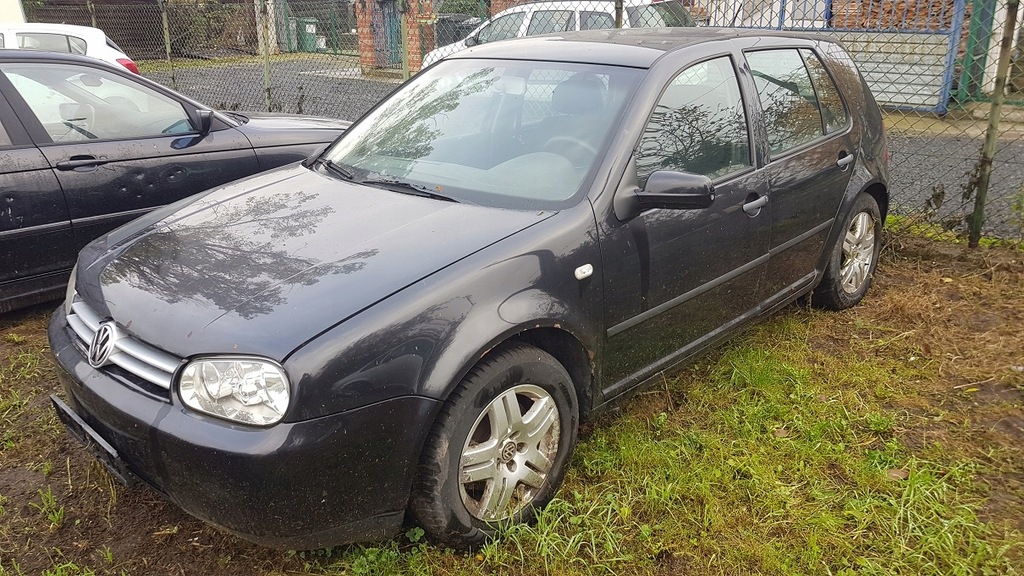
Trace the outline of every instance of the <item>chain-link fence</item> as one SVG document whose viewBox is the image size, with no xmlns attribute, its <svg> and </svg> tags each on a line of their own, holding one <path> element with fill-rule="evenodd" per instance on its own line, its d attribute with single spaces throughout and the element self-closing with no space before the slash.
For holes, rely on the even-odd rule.
<svg viewBox="0 0 1024 576">
<path fill-rule="evenodd" d="M 934 234 L 965 234 L 978 196 L 987 197 L 983 225 L 976 232 L 1017 243 L 1024 237 L 1024 114 L 992 95 L 1004 95 L 1008 104 L 1024 100 L 1024 38 L 1014 25 L 1018 0 L 621 0 L 525 1 L 512 0 L 138 0 L 37 0 L 23 4 L 29 20 L 98 26 L 140 64 L 142 73 L 214 107 L 306 113 L 354 120 L 411 74 L 440 58 L 479 43 L 564 30 L 646 26 L 723 26 L 810 31 L 839 38 L 847 47 L 886 112 L 892 175 L 891 228 Z M 1006 70 L 999 69 L 1000 42 L 1008 32 L 1010 41 L 1003 52 Z M 998 113 L 989 123 L 993 103 Z"/>
</svg>

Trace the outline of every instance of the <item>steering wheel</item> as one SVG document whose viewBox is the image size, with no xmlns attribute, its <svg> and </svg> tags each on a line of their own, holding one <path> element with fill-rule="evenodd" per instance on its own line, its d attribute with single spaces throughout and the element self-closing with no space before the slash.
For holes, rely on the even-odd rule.
<svg viewBox="0 0 1024 576">
<path fill-rule="evenodd" d="M 544 144 L 543 149 L 545 151 L 559 154 L 569 159 L 575 167 L 585 167 L 597 154 L 597 149 L 591 144 L 577 137 L 568 135 L 559 135 L 551 138 Z"/>
<path fill-rule="evenodd" d="M 65 126 L 89 139 L 97 139 L 98 137 L 94 134 L 86 129 L 76 125 L 69 121 L 62 121 L 62 124 Z"/>
</svg>

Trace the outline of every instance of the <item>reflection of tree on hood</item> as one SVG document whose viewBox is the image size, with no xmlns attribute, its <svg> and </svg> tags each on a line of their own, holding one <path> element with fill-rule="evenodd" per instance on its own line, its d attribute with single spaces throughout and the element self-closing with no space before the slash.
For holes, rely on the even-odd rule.
<svg viewBox="0 0 1024 576">
<path fill-rule="evenodd" d="M 283 239 L 300 237 L 314 230 L 335 208 L 325 204 L 307 209 L 297 208 L 318 195 L 298 192 L 247 198 L 244 203 L 235 201 L 217 205 L 153 232 L 138 240 L 105 269 L 100 279 L 105 284 L 124 282 L 138 289 L 157 294 L 169 303 L 187 300 L 206 301 L 225 311 L 232 310 L 247 319 L 269 312 L 284 302 L 282 291 L 289 284 L 313 285 L 324 272 L 344 275 L 364 268 L 366 259 L 376 255 L 377 250 L 359 252 L 331 262 L 298 256 L 281 247 Z M 315 267 L 317 274 L 303 274 Z"/>
</svg>

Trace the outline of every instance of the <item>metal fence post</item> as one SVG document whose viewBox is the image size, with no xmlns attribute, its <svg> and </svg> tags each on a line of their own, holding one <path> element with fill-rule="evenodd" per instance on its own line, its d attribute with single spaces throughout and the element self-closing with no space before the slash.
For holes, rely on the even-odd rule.
<svg viewBox="0 0 1024 576">
<path fill-rule="evenodd" d="M 403 80 L 408 80 L 410 76 L 409 49 L 409 41 L 408 37 L 409 31 L 408 20 L 409 4 L 406 0 L 404 3 L 404 8 L 400 13 L 401 46 L 402 54 L 402 76 Z"/>
<path fill-rule="evenodd" d="M 623 22 L 623 0 L 615 0 L 615 28 L 622 28 Z"/>
<path fill-rule="evenodd" d="M 272 112 L 271 107 L 272 103 L 271 96 L 270 52 L 271 51 L 270 40 L 268 0 L 257 0 L 261 3 L 259 12 L 262 28 L 262 40 L 259 44 L 263 54 L 264 79 L 264 103 L 267 112 Z"/>
<path fill-rule="evenodd" d="M 993 168 L 993 161 L 998 141 L 1001 109 L 1004 100 L 1017 20 L 1019 0 L 1007 0 L 1007 16 L 1001 41 L 995 84 L 989 115 L 985 141 L 977 163 L 978 177 L 975 193 L 973 212 L 969 219 L 969 231 L 968 246 L 975 249 L 979 243 L 984 222 L 985 204 Z"/>
<path fill-rule="evenodd" d="M 94 28 L 98 28 L 97 23 L 95 11 L 95 6 L 92 0 L 87 0 L 87 7 L 90 17 L 91 26 Z"/>
<path fill-rule="evenodd" d="M 174 67 L 171 54 L 171 42 L 167 4 L 166 0 L 157 0 L 161 14 L 164 44 L 165 58 L 170 68 L 170 77 L 171 87 L 177 91 L 177 88 Z"/>
</svg>

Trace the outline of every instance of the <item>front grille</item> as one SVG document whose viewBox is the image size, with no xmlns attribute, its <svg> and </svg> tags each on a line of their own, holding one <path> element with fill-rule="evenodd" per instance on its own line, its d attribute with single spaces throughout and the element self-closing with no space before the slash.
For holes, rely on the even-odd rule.
<svg viewBox="0 0 1024 576">
<path fill-rule="evenodd" d="M 129 374 L 139 378 L 166 390 L 170 389 L 173 375 L 182 362 L 180 358 L 154 348 L 134 338 L 119 328 L 113 342 L 113 349 L 106 362 L 119 367 Z M 71 311 L 67 318 L 67 322 L 79 339 L 79 344 L 87 355 L 95 334 L 103 320 L 75 293 Z"/>
</svg>

